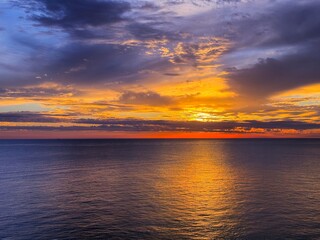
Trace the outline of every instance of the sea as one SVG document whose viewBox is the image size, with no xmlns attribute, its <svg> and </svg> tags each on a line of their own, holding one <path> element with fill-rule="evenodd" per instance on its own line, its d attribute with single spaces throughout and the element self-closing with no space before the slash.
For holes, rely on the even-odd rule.
<svg viewBox="0 0 320 240">
<path fill-rule="evenodd" d="M 277 239 L 320 239 L 320 139 L 176 139 L 84 140 L 0 140 L 0 240 L 107 239 L 221 239 L 256 240 Z"/>
</svg>

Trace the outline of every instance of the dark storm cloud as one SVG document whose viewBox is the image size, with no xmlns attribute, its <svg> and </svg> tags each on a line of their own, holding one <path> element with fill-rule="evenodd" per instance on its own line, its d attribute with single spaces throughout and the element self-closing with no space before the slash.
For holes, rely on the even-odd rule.
<svg viewBox="0 0 320 240">
<path fill-rule="evenodd" d="M 169 97 L 163 96 L 155 92 L 150 91 L 146 92 L 137 92 L 127 91 L 120 96 L 119 101 L 120 103 L 136 105 L 142 105 L 157 106 L 161 106 L 168 105 L 174 101 Z"/>
<path fill-rule="evenodd" d="M 239 51 L 245 52 L 245 49 L 255 51 L 262 53 L 275 52 L 274 56 L 268 57 L 261 55 L 259 61 L 251 66 L 240 69 L 234 69 L 229 71 L 228 78 L 231 86 L 242 95 L 255 98 L 265 98 L 275 93 L 301 86 L 320 82 L 320 17 L 319 13 L 320 9 L 320 2 L 316 1 L 301 1 L 288 4 L 277 4 L 259 18 L 247 19 L 237 25 L 238 40 L 235 44 L 235 48 L 230 52 L 233 53 Z M 252 26 L 252 33 L 247 30 L 249 25 Z M 263 25 L 264 31 L 260 30 Z"/>
</svg>

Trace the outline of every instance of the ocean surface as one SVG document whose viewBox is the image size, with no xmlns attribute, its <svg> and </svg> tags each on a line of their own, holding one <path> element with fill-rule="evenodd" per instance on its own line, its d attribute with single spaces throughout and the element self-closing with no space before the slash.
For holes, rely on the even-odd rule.
<svg viewBox="0 0 320 240">
<path fill-rule="evenodd" d="M 0 239 L 26 240 L 49 239 L 196 239 L 320 239 L 320 140 L 271 140 L 0 140 Z"/>
</svg>

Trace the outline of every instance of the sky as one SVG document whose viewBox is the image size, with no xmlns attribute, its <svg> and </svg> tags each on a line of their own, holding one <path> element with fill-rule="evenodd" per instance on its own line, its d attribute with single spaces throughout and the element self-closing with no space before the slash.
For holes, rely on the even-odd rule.
<svg viewBox="0 0 320 240">
<path fill-rule="evenodd" d="M 164 0 L 111 0 L 0 0 L 0 138 L 206 138 L 297 137 L 320 137 L 320 0 Z"/>
</svg>

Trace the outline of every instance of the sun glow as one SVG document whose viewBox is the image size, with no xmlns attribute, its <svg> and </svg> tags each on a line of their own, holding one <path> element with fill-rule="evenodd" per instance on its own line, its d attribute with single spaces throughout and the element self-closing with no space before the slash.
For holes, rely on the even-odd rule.
<svg viewBox="0 0 320 240">
<path fill-rule="evenodd" d="M 192 120 L 203 122 L 210 122 L 215 121 L 219 119 L 216 115 L 209 113 L 205 113 L 199 112 L 201 113 L 195 113 L 193 116 Z"/>
</svg>

